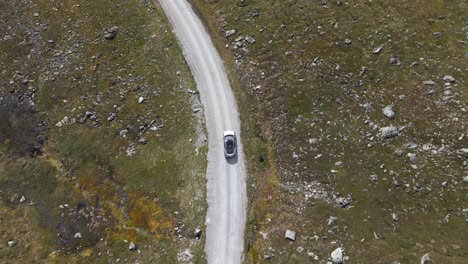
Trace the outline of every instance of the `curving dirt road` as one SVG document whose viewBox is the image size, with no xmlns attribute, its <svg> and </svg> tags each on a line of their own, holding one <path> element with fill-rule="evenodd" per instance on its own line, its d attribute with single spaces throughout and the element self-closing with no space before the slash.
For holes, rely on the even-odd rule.
<svg viewBox="0 0 468 264">
<path fill-rule="evenodd" d="M 241 262 L 243 254 L 243 237 L 246 207 L 245 163 L 239 134 L 240 130 L 239 116 L 234 96 L 221 59 L 201 21 L 192 9 L 191 5 L 185 0 L 158 0 L 174 28 L 174 31 L 180 42 L 186 59 L 191 69 L 199 91 L 204 110 L 208 135 L 208 149 L 207 190 L 208 210 L 206 220 L 207 229 L 205 250 L 207 254 L 208 263 L 215 264 L 236 264 Z M 238 159 L 227 161 L 224 156 L 223 138 L 223 131 L 232 129 L 237 132 L 238 140 Z"/>
</svg>

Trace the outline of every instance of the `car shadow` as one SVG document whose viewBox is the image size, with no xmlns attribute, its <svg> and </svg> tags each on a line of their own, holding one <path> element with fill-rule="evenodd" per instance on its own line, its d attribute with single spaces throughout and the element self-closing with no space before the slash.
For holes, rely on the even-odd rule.
<svg viewBox="0 0 468 264">
<path fill-rule="evenodd" d="M 235 155 L 237 156 L 231 158 L 225 157 L 225 158 L 228 163 L 228 164 L 233 165 L 237 164 L 238 160 L 238 155 Z"/>
</svg>

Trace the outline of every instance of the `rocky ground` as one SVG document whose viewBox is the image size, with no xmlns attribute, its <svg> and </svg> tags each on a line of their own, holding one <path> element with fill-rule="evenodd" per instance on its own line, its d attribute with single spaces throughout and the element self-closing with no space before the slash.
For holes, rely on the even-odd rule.
<svg viewBox="0 0 468 264">
<path fill-rule="evenodd" d="M 251 203 L 246 245 L 247 254 L 246 263 L 413 263 L 466 263 L 468 259 L 467 234 L 468 209 L 467 138 L 467 61 L 468 5 L 462 1 L 314 1 L 192 0 L 205 22 L 225 60 L 240 102 L 249 164 Z"/>
<path fill-rule="evenodd" d="M 63 262 L 72 263 L 174 263 L 205 262 L 203 253 L 204 239 L 206 145 L 201 108 L 192 77 L 162 10 L 152 1 L 54 1 L 44 0 L 35 1 L 16 0 L 0 2 L 0 167 L 0 263 L 13 263 Z"/>
</svg>

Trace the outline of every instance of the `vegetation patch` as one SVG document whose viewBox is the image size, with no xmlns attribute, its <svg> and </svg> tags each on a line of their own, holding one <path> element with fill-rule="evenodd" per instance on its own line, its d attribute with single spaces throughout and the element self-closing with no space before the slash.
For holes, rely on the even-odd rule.
<svg viewBox="0 0 468 264">
<path fill-rule="evenodd" d="M 0 42 L 0 167 L 0 210 L 2 238 L 0 249 L 0 262 L 9 261 L 30 263 L 37 262 L 95 263 L 152 261 L 158 263 L 176 263 L 183 252 L 190 252 L 191 262 L 204 263 L 204 236 L 195 237 L 196 228 L 203 230 L 206 207 L 205 196 L 206 144 L 193 145 L 203 131 L 203 122 L 193 115 L 191 103 L 195 96 L 188 92 L 196 89 L 182 53 L 161 8 L 155 3 L 148 1 L 37 1 L 33 3 L 19 0 L 0 4 L 5 12 L 0 13 L 0 31 L 4 33 Z"/>
</svg>

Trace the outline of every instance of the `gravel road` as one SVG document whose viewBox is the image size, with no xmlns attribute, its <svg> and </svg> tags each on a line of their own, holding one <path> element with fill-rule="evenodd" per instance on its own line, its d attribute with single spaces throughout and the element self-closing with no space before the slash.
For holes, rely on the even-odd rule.
<svg viewBox="0 0 468 264">
<path fill-rule="evenodd" d="M 215 264 L 228 264 L 241 263 L 243 252 L 243 238 L 246 209 L 246 203 L 245 164 L 240 136 L 240 130 L 239 115 L 233 93 L 222 61 L 210 38 L 209 34 L 189 3 L 185 0 L 158 0 L 173 26 L 176 35 L 181 45 L 186 59 L 191 69 L 199 91 L 204 110 L 208 135 L 208 149 L 207 190 L 208 210 L 206 218 L 206 241 L 205 250 L 207 254 L 208 263 Z M 238 159 L 227 161 L 224 156 L 223 141 L 223 130 L 235 130 L 238 137 Z"/>
</svg>

